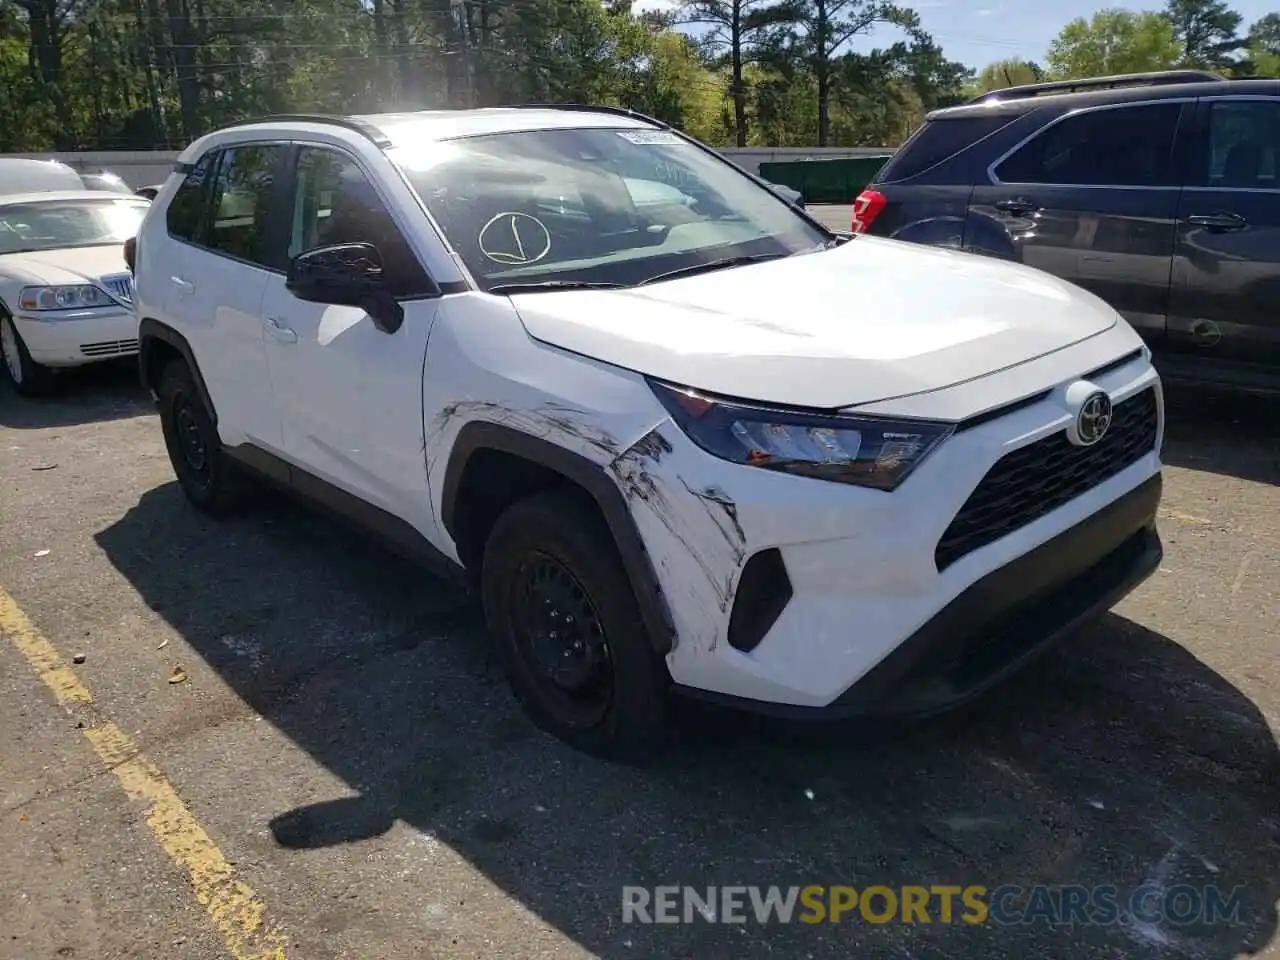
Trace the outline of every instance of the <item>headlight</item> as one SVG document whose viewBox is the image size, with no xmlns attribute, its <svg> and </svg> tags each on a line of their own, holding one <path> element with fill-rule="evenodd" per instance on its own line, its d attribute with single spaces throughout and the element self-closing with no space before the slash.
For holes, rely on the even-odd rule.
<svg viewBox="0 0 1280 960">
<path fill-rule="evenodd" d="M 782 410 L 707 397 L 686 388 L 650 381 L 650 386 L 681 429 L 701 448 L 719 458 L 746 465 L 888 491 L 895 489 L 955 429 L 951 424 L 914 420 L 893 420 L 806 411 Z"/>
<path fill-rule="evenodd" d="M 25 310 L 68 310 L 112 306 L 116 303 L 103 289 L 91 284 L 76 285 L 36 286 L 23 288 L 19 298 L 19 306 Z"/>
</svg>

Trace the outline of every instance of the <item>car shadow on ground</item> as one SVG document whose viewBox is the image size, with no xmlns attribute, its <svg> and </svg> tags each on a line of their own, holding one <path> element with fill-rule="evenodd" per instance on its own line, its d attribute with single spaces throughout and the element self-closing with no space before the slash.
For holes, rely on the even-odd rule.
<svg viewBox="0 0 1280 960">
<path fill-rule="evenodd" d="M 113 564 L 253 709 L 351 787 L 353 798 L 275 812 L 267 824 L 278 848 L 315 848 L 377 836 L 400 820 L 445 842 L 514 899 L 597 955 L 731 957 L 960 957 L 1185 955 L 1218 960 L 1260 950 L 1276 932 L 1275 902 L 1280 895 L 1280 751 L 1263 717 L 1249 699 L 1181 646 L 1117 615 L 1109 615 L 962 716 L 889 733 L 849 727 L 797 728 L 697 710 L 682 711 L 676 743 L 659 764 L 644 770 L 608 765 L 575 753 L 531 727 L 517 710 L 486 652 L 478 610 L 470 599 L 324 520 L 276 500 L 240 519 L 220 524 L 194 514 L 173 483 L 152 490 L 97 540 Z M 1237 923 L 1179 925 L 1147 919 L 1070 926 L 942 923 L 935 905 L 931 924 L 779 924 L 647 926 L 620 922 L 624 884 L 903 885 L 1115 885 L 1121 908 L 1137 888 L 1169 892 L 1180 885 L 1239 894 Z M 1014 920 L 1022 899 L 1004 901 Z"/>
<path fill-rule="evenodd" d="M 0 384 L 0 427 L 15 429 L 42 429 L 94 423 L 134 417 L 155 410 L 151 400 L 140 383 L 137 359 L 133 357 L 97 363 L 64 371 L 58 375 L 54 391 L 48 396 L 33 398 L 19 396 L 4 384 Z"/>
<path fill-rule="evenodd" d="M 1166 384 L 1166 432 L 1163 460 L 1168 465 L 1280 486 L 1280 398 L 1244 395 Z"/>
</svg>

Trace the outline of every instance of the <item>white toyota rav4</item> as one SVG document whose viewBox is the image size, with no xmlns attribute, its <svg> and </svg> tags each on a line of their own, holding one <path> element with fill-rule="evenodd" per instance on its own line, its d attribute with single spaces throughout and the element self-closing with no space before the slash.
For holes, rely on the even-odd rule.
<svg viewBox="0 0 1280 960">
<path fill-rule="evenodd" d="M 209 133 L 185 150 L 131 246 L 143 376 L 157 400 L 177 480 L 198 508 L 228 510 L 253 474 L 281 484 L 475 585 L 513 688 L 535 722 L 585 751 L 635 757 L 655 745 L 672 691 L 795 717 L 937 713 L 984 690 L 1085 619 L 1110 607 L 1158 567 L 1162 388 L 1139 339 L 1117 312 L 1089 293 L 1030 268 L 883 239 L 833 235 L 751 175 L 665 125 L 624 111 L 565 106 L 390 114 L 357 118 L 287 116 Z"/>
</svg>

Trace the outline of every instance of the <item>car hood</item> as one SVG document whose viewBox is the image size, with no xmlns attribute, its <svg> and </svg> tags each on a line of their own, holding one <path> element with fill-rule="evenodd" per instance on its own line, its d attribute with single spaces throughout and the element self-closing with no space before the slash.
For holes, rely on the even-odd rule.
<svg viewBox="0 0 1280 960">
<path fill-rule="evenodd" d="M 530 335 L 543 342 L 640 373 L 712 393 L 758 401 L 822 408 L 854 406 L 944 388 L 1044 356 L 1107 330 L 1119 321 L 1116 311 L 1088 292 L 1037 270 L 980 256 L 862 235 L 838 248 L 627 289 L 519 294 L 511 297 Z"/>
<path fill-rule="evenodd" d="M 24 283 L 59 284 L 81 283 L 87 280 L 129 272 L 123 256 L 123 244 L 99 246 L 45 250 L 27 253 L 16 253 L 0 256 L 0 274 Z"/>
</svg>

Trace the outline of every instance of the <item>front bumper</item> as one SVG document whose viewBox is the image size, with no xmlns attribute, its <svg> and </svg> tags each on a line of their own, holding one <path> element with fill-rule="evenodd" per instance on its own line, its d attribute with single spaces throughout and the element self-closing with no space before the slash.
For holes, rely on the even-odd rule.
<svg viewBox="0 0 1280 960">
<path fill-rule="evenodd" d="M 1160 488 L 1163 405 L 1158 378 L 1145 358 L 1135 357 L 1090 378 L 1113 397 L 1118 413 L 1114 435 L 1126 453 L 1112 470 L 1087 453 L 1057 464 L 1072 481 L 1064 499 L 1036 480 L 1038 467 L 1019 454 L 1057 443 L 1073 414 L 1062 385 L 1038 400 L 959 430 L 892 494 L 728 464 L 701 451 L 668 422 L 642 445 L 652 456 L 625 455 L 613 466 L 659 581 L 678 639 L 665 659 L 676 689 L 773 713 L 815 716 L 878 712 L 930 713 L 981 691 L 1090 615 L 1115 603 L 1155 568 L 1161 556 L 1153 521 Z M 1001 474 L 1017 507 L 1046 504 L 1028 518 L 997 506 L 991 536 L 970 539 L 965 552 L 945 557 L 940 549 L 970 495 L 1009 462 L 1018 466 Z M 1120 410 L 1151 409 L 1141 430 Z"/>
<path fill-rule="evenodd" d="M 53 317 L 16 314 L 14 318 L 18 332 L 35 362 L 48 367 L 71 367 L 111 358 L 136 354 L 138 350 L 138 320 L 131 311 L 122 308 L 113 310 L 71 311 Z"/>
<path fill-rule="evenodd" d="M 736 697 L 679 686 L 677 690 L 697 697 L 786 718 L 823 720 L 862 715 L 925 716 L 953 708 L 980 694 L 1039 655 L 1090 618 L 1107 611 L 1157 570 L 1164 551 L 1154 523 L 1162 489 L 1162 476 L 1157 473 L 1140 486 L 1081 523 L 977 581 L 947 605 L 829 705 L 818 707 L 789 705 Z"/>
</svg>

